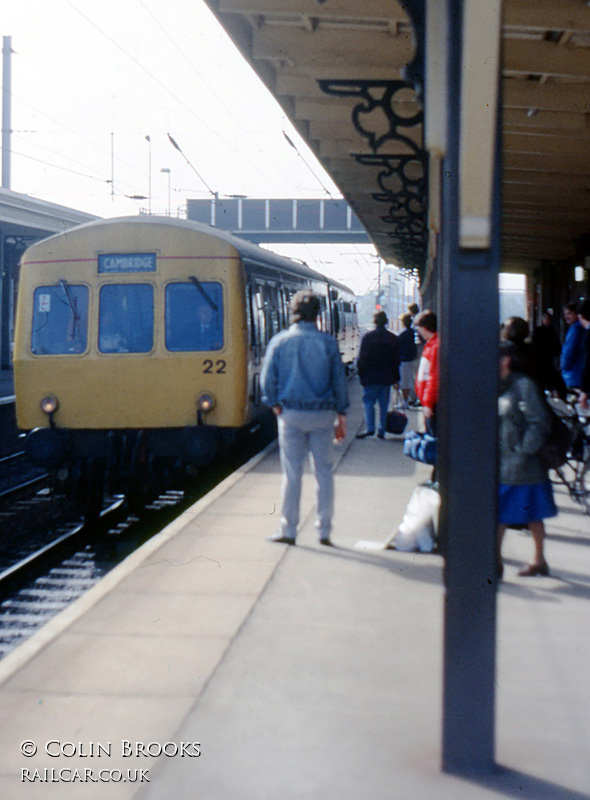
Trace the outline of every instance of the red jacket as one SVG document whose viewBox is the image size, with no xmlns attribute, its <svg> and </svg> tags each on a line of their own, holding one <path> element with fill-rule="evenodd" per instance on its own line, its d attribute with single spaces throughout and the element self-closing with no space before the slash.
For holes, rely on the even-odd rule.
<svg viewBox="0 0 590 800">
<path fill-rule="evenodd" d="M 434 409 L 438 401 L 439 393 L 439 339 L 436 333 L 424 346 L 417 373 L 416 380 L 416 393 L 423 407 Z"/>
</svg>

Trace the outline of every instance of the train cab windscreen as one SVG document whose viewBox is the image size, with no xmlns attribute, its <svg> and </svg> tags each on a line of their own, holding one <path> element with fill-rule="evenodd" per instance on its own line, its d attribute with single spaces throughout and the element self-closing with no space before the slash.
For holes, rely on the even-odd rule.
<svg viewBox="0 0 590 800">
<path fill-rule="evenodd" d="M 89 292 L 86 286 L 70 284 L 62 280 L 58 285 L 37 287 L 34 293 L 34 301 L 31 340 L 31 351 L 37 355 L 53 355 L 85 352 L 87 346 L 88 326 L 88 302 Z"/>
<path fill-rule="evenodd" d="M 188 283 L 172 283 L 167 285 L 165 296 L 165 314 L 166 348 L 172 352 L 187 352 L 220 350 L 224 347 L 223 330 L 223 296 L 222 285 L 216 282 L 201 282 L 195 279 Z"/>
<path fill-rule="evenodd" d="M 154 290 L 151 284 L 108 284 L 101 287 L 100 293 L 98 342 L 100 353 L 144 353 L 152 350 L 154 335 Z"/>
</svg>

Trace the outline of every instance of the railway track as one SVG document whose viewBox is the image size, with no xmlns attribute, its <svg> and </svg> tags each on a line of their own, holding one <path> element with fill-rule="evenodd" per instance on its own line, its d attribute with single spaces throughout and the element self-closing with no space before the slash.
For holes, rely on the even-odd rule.
<svg viewBox="0 0 590 800">
<path fill-rule="evenodd" d="M 59 507 L 60 498 L 52 496 L 50 489 L 30 490 L 28 495 L 15 503 L 25 510 L 25 517 L 14 525 L 15 535 L 3 552 L 1 546 L 5 537 L 0 537 L 0 659 L 16 648 L 58 613 L 84 594 L 114 567 L 142 544 L 168 524 L 189 505 L 201 497 L 255 454 L 273 438 L 275 428 L 271 426 L 258 432 L 258 436 L 241 445 L 203 473 L 198 489 L 187 494 L 179 490 L 168 490 L 146 506 L 141 515 L 131 512 L 121 497 L 113 498 L 95 522 L 84 523 L 79 519 L 65 521 Z M 0 506 L 0 526 L 2 526 L 2 506 Z"/>
<path fill-rule="evenodd" d="M 48 474 L 41 469 L 34 467 L 27 463 L 24 450 L 0 457 L 0 505 L 11 501 L 32 490 L 42 487 L 48 481 Z"/>
<path fill-rule="evenodd" d="M 166 492 L 146 508 L 145 516 L 139 518 L 129 513 L 122 498 L 117 498 L 103 511 L 99 520 L 93 524 L 73 523 L 58 531 L 55 539 L 4 570 L 0 575 L 0 659 L 5 656 L 93 586 L 109 571 L 140 545 L 163 527 L 187 504 L 183 492 Z"/>
</svg>

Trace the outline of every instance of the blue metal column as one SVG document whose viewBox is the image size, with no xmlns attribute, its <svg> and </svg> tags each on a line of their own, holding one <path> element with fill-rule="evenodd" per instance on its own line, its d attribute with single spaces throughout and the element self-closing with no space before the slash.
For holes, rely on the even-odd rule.
<svg viewBox="0 0 590 800">
<path fill-rule="evenodd" d="M 442 763 L 445 771 L 465 774 L 492 770 L 495 760 L 495 675 L 496 601 L 495 557 L 497 474 L 497 349 L 498 333 L 499 203 L 495 202 L 494 241 L 491 250 L 462 250 L 459 243 L 459 128 L 461 116 L 462 0 L 449 0 L 449 121 L 448 154 L 443 165 L 442 227 L 440 261 L 441 373 L 439 478 L 442 496 L 440 528 L 445 558 L 445 577 Z M 499 169 L 496 157 L 495 196 L 499 197 Z"/>
</svg>

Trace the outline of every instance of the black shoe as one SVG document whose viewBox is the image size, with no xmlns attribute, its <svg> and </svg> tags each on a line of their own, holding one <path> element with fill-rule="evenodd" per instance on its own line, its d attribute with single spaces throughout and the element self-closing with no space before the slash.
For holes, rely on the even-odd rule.
<svg viewBox="0 0 590 800">
<path fill-rule="evenodd" d="M 550 574 L 548 564 L 545 562 L 541 564 L 534 564 L 527 567 L 519 571 L 518 575 L 522 577 L 547 576 Z"/>
<path fill-rule="evenodd" d="M 380 432 L 377 435 L 379 439 L 385 439 L 385 434 Z"/>
<path fill-rule="evenodd" d="M 320 545 L 327 546 L 333 546 L 331 540 L 328 538 L 320 538 L 319 541 Z"/>
<path fill-rule="evenodd" d="M 373 432 L 369 432 L 367 431 L 356 435 L 356 438 L 359 439 L 363 439 L 367 437 L 374 436 L 374 430 Z"/>
<path fill-rule="evenodd" d="M 279 531 L 275 533 L 266 537 L 268 541 L 279 543 L 284 543 L 290 545 L 295 545 L 295 539 L 290 537 L 285 536 Z"/>
</svg>

